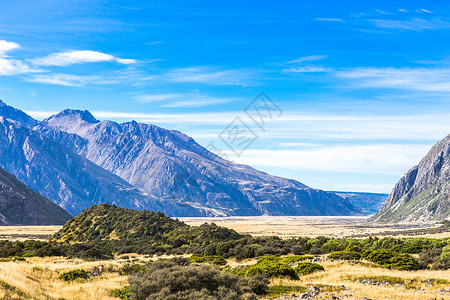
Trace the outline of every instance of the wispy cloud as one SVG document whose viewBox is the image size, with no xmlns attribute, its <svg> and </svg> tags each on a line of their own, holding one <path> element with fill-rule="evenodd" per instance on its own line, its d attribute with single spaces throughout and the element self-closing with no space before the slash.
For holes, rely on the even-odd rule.
<svg viewBox="0 0 450 300">
<path fill-rule="evenodd" d="M 133 98 L 142 103 L 163 102 L 165 103 L 160 106 L 162 107 L 183 107 L 187 108 L 202 107 L 225 103 L 231 102 L 237 100 L 234 98 L 223 98 L 206 95 L 195 92 L 197 93 L 177 94 L 151 94 L 139 95 Z"/>
<path fill-rule="evenodd" d="M 42 70 L 32 68 L 27 64 L 20 60 L 8 58 L 7 52 L 20 48 L 20 45 L 14 42 L 4 41 L 6 40 L 0 40 L 0 76 L 20 75 L 21 74 L 31 73 L 42 72 Z"/>
<path fill-rule="evenodd" d="M 12 59 L 8 59 L 0 58 L 0 75 L 3 76 L 18 75 L 22 74 L 33 73 L 42 72 L 42 70 L 30 68 L 27 64 L 19 60 Z"/>
<path fill-rule="evenodd" d="M 307 66 L 303 67 L 293 67 L 282 70 L 282 72 L 287 73 L 311 73 L 328 72 L 332 71 L 332 69 L 319 66 Z"/>
<path fill-rule="evenodd" d="M 248 85 L 250 80 L 252 77 L 249 73 L 249 71 L 244 69 L 222 70 L 218 70 L 217 68 L 200 66 L 200 67 L 177 68 L 166 73 L 161 76 L 161 79 L 173 82 L 196 83 L 201 83 L 219 85 L 240 85 L 244 86 Z"/>
<path fill-rule="evenodd" d="M 329 146 L 311 149 L 297 150 L 274 150 L 250 149 L 246 150 L 240 158 L 236 158 L 236 163 L 243 163 L 260 167 L 281 167 L 294 170 L 302 170 L 326 172 L 388 174 L 396 175 L 403 174 L 422 158 L 430 149 L 430 145 L 410 144 L 375 144 L 371 145 L 357 145 Z"/>
<path fill-rule="evenodd" d="M 390 13 L 383 11 L 379 9 L 376 9 L 376 13 L 377 12 L 381 14 L 388 15 L 392 15 L 392 13 Z"/>
<path fill-rule="evenodd" d="M 327 55 L 309 55 L 311 56 L 306 56 L 298 58 L 295 59 L 288 62 L 289 63 L 301 63 L 307 61 L 314 61 L 326 59 Z"/>
<path fill-rule="evenodd" d="M 88 83 L 92 83 L 99 82 L 100 77 L 96 76 L 83 76 L 67 74 L 39 74 L 26 78 L 26 81 L 38 83 L 58 85 L 75 87 L 79 87 L 84 85 Z"/>
<path fill-rule="evenodd" d="M 4 57 L 6 56 L 6 52 L 20 48 L 20 45 L 14 42 L 9 42 L 4 40 L 0 40 L 0 57 Z"/>
<path fill-rule="evenodd" d="M 420 8 L 422 9 L 417 9 L 416 12 L 423 13 L 433 14 L 435 13 L 429 10 L 424 9 Z"/>
<path fill-rule="evenodd" d="M 152 41 L 154 42 L 150 42 L 145 45 L 151 45 L 160 44 L 164 43 L 164 41 Z"/>
<path fill-rule="evenodd" d="M 318 17 L 316 18 L 315 19 L 315 20 L 320 21 L 338 22 L 345 22 L 341 19 L 337 18 L 326 18 Z"/>
<path fill-rule="evenodd" d="M 353 86 L 379 88 L 392 88 L 410 90 L 414 90 L 440 92 L 450 92 L 450 69 L 444 68 L 367 68 L 356 68 L 343 71 L 339 71 L 335 73 L 338 78 L 351 79 Z"/>
<path fill-rule="evenodd" d="M 450 23 L 439 19 L 434 19 L 430 20 L 419 18 L 413 18 L 409 20 L 380 20 L 382 19 L 374 20 L 368 20 L 373 23 L 378 27 L 381 28 L 389 29 L 417 31 L 419 32 L 424 30 L 441 29 L 445 29 L 450 28 Z"/>
<path fill-rule="evenodd" d="M 145 103 L 159 102 L 167 100 L 171 100 L 182 97 L 182 94 L 147 94 L 143 95 L 139 95 L 134 97 L 138 102 Z"/>
<path fill-rule="evenodd" d="M 122 64 L 132 64 L 138 62 L 133 59 L 126 59 L 118 58 L 112 55 L 94 51 L 86 50 L 81 51 L 72 51 L 56 53 L 53 53 L 45 57 L 33 59 L 28 60 L 35 65 L 44 66 L 67 66 L 75 64 L 91 63 L 106 62 L 116 62 Z"/>
</svg>

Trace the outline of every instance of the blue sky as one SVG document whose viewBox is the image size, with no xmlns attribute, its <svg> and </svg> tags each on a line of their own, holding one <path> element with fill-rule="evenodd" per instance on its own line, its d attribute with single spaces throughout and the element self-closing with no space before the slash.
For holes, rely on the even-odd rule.
<svg viewBox="0 0 450 300">
<path fill-rule="evenodd" d="M 41 119 L 65 108 L 88 109 L 99 119 L 110 119 L 122 122 L 133 119 L 183 131 L 207 147 L 211 142 L 231 160 L 248 164 L 270 173 L 296 179 L 313 187 L 330 190 L 389 192 L 400 177 L 424 155 L 434 143 L 450 133 L 450 6 L 444 1 L 230 1 L 0 1 L 0 99 Z M 237 157 L 218 136 L 237 117 L 241 118 L 259 137 Z M 260 92 L 265 92 L 282 111 L 282 115 L 266 122 L 264 130 L 256 126 L 243 111 Z"/>
</svg>

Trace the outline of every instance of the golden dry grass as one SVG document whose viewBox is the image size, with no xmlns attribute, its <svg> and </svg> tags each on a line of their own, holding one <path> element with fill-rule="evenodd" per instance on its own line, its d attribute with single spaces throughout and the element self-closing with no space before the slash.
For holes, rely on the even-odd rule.
<svg viewBox="0 0 450 300">
<path fill-rule="evenodd" d="M 104 261 L 88 262 L 74 259 L 68 260 L 61 257 L 57 258 L 51 257 L 49 258 L 27 258 L 27 262 L 0 262 L 0 280 L 14 287 L 27 296 L 21 296 L 10 292 L 8 293 L 17 296 L 21 299 L 57 299 L 61 298 L 68 299 L 117 299 L 110 296 L 110 291 L 115 288 L 119 288 L 127 284 L 127 276 L 121 276 L 116 272 L 106 272 L 99 276 L 96 276 L 84 281 L 65 282 L 57 278 L 62 273 L 70 270 L 81 269 L 88 271 L 93 267 L 104 265 L 107 269 L 109 266 L 118 267 L 122 264 L 116 261 Z M 7 289 L 0 287 L 0 299 L 6 298 Z"/>
<path fill-rule="evenodd" d="M 367 222 L 365 218 L 341 217 L 264 217 L 235 217 L 213 218 L 181 218 L 179 219 L 190 225 L 197 226 L 207 222 L 213 222 L 220 226 L 228 227 L 235 230 L 240 233 L 256 236 L 278 236 L 283 238 L 298 237 L 304 236 L 309 237 L 325 236 L 338 238 L 343 237 L 376 235 L 385 234 L 388 232 L 394 232 L 396 236 L 416 236 L 416 234 L 410 234 L 411 229 L 407 226 L 415 226 L 418 224 L 402 224 L 403 228 L 399 228 L 399 224 L 393 224 L 371 223 Z M 450 237 L 450 231 L 437 234 L 427 234 L 426 236 L 435 238 Z"/>
<path fill-rule="evenodd" d="M 293 285 L 309 287 L 310 286 L 331 286 L 332 288 L 322 288 L 326 293 L 322 294 L 318 299 L 330 299 L 332 295 L 337 296 L 351 295 L 352 298 L 359 299 L 366 297 L 373 299 L 409 299 L 413 300 L 430 299 L 450 299 L 450 293 L 441 293 L 437 290 L 450 287 L 443 284 L 433 286 L 421 283 L 417 288 L 408 288 L 392 285 L 388 286 L 382 285 L 380 286 L 357 283 L 354 279 L 359 277 L 370 278 L 382 276 L 398 277 L 404 279 L 419 279 L 422 283 L 429 279 L 443 279 L 450 282 L 450 271 L 431 271 L 427 270 L 413 271 L 404 271 L 392 270 L 376 267 L 370 264 L 351 264 L 347 262 L 321 262 L 326 271 L 303 276 L 299 280 L 277 279 L 272 279 L 272 285 Z M 338 288 L 344 285 L 348 290 Z"/>
</svg>

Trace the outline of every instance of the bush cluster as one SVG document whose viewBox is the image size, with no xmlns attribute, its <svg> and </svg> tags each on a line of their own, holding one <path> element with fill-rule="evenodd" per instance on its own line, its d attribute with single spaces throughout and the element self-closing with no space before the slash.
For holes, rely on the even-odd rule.
<svg viewBox="0 0 450 300">
<path fill-rule="evenodd" d="M 202 265 L 179 265 L 179 262 L 170 260 L 166 261 L 159 261 L 149 264 L 147 272 L 131 276 L 129 280 L 130 285 L 129 290 L 131 299 L 165 299 L 169 300 L 198 299 L 256 299 L 257 295 L 261 295 L 266 293 L 268 289 L 268 280 L 261 276 L 243 277 L 233 274 L 222 272 L 219 269 Z"/>
<path fill-rule="evenodd" d="M 72 270 L 61 274 L 58 278 L 58 279 L 66 281 L 73 281 L 79 279 L 88 279 L 89 277 L 89 273 L 82 269 L 75 269 L 77 270 Z"/>
</svg>

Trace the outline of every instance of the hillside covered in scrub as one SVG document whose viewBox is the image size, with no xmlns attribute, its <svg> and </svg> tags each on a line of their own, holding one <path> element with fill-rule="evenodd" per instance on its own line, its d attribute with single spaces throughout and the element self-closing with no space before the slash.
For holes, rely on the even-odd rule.
<svg viewBox="0 0 450 300">
<path fill-rule="evenodd" d="M 238 239 L 244 237 L 235 231 L 224 227 L 220 227 L 214 224 L 206 224 L 199 226 L 190 226 L 178 220 L 165 216 L 162 212 L 141 211 L 117 207 L 117 206 L 105 203 L 106 204 L 95 205 L 90 208 L 85 210 L 78 216 L 68 221 L 50 240 L 60 242 L 84 242 L 107 241 L 116 241 L 121 242 L 138 240 L 142 243 L 155 242 L 182 244 L 192 241 L 202 241 L 206 240 L 213 241 Z"/>
<path fill-rule="evenodd" d="M 0 168 L 0 225 L 62 225 L 72 217 L 68 212 L 48 199 L 37 193 L 25 184 L 17 179 L 14 175 Z"/>
</svg>

